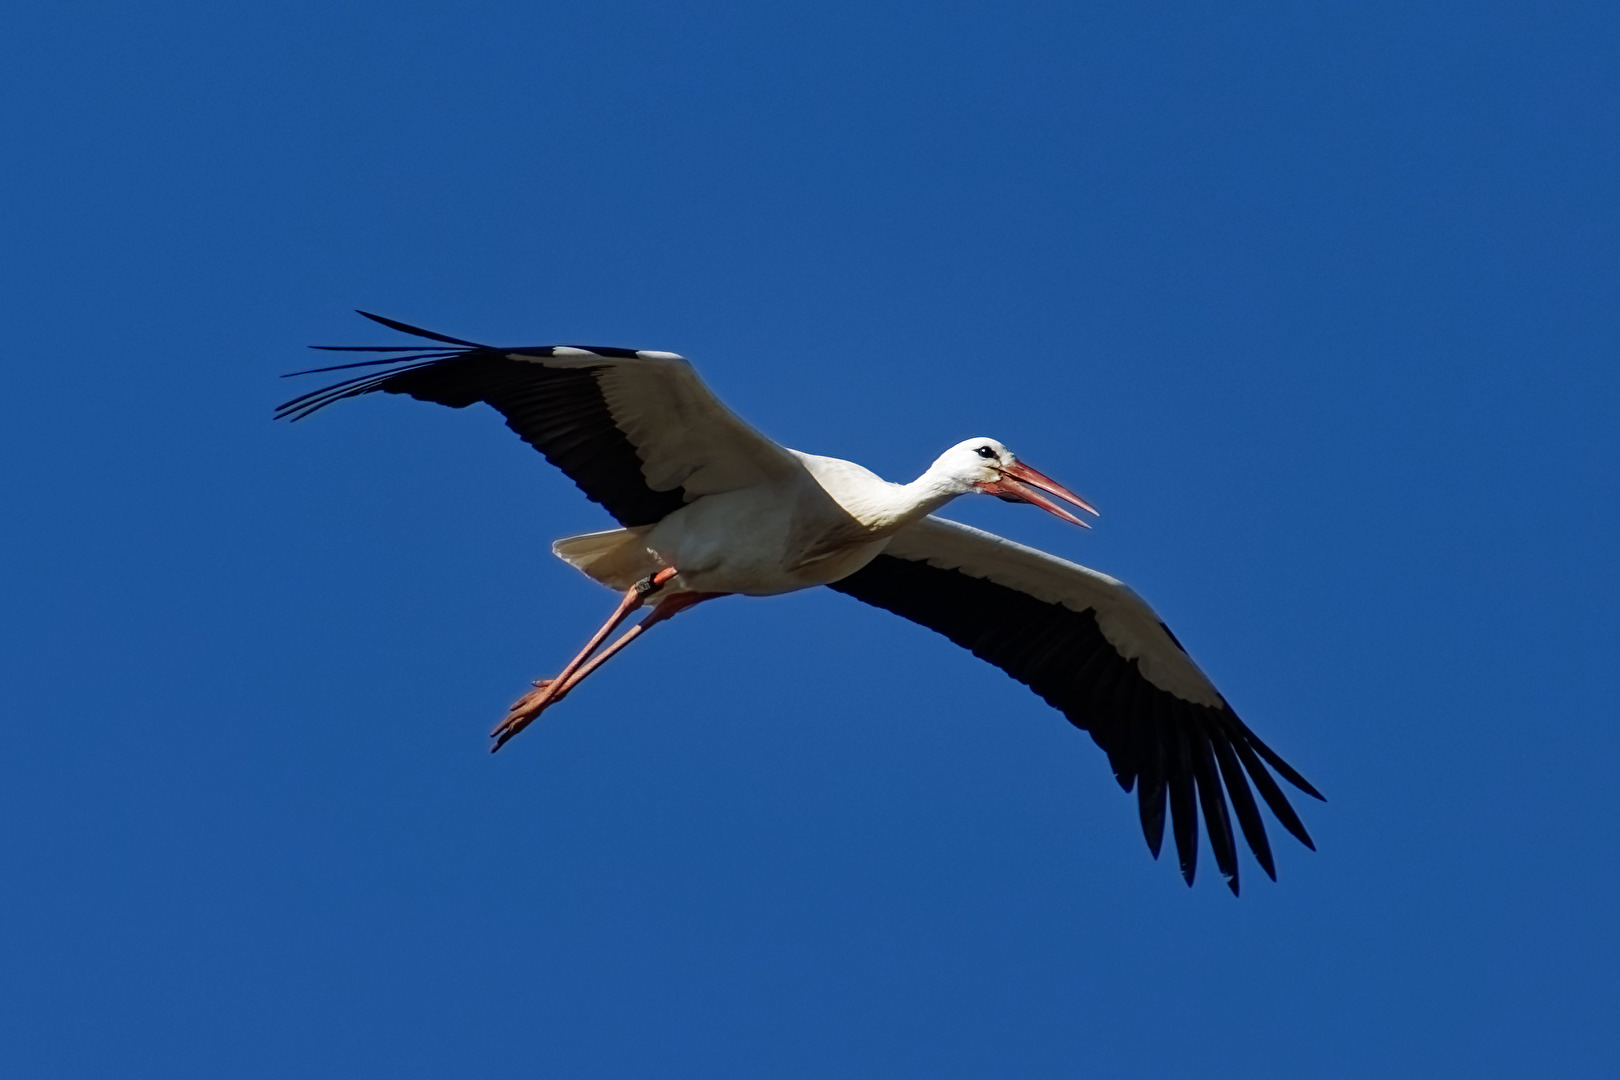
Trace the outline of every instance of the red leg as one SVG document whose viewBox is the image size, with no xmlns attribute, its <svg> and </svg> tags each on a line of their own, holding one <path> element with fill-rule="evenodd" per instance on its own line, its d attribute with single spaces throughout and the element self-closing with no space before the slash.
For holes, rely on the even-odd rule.
<svg viewBox="0 0 1620 1080">
<path fill-rule="evenodd" d="M 497 751 L 538 716 L 541 711 L 560 700 L 585 678 L 653 626 L 694 605 L 727 593 L 682 593 L 659 601 L 647 617 L 624 633 L 606 649 L 585 663 L 572 665 L 554 679 L 545 681 L 538 690 L 525 697 L 492 733 L 495 742 L 491 752 Z M 604 638 L 612 624 L 598 635 Z"/>
<path fill-rule="evenodd" d="M 644 603 L 647 596 L 659 590 L 679 572 L 674 568 L 664 568 L 627 591 L 618 608 L 581 650 L 555 678 L 535 681 L 534 688 L 511 706 L 508 715 L 491 734 L 498 739 L 504 730 L 516 723 L 518 731 L 537 715 L 556 695 L 554 688 L 563 686 L 605 641 L 611 632 Z"/>
</svg>

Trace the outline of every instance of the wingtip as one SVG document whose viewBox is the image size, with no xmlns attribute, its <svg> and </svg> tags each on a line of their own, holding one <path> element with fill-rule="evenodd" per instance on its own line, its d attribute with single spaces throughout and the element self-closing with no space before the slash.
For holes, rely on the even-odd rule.
<svg viewBox="0 0 1620 1080">
<path fill-rule="evenodd" d="M 444 335 L 359 309 L 354 309 L 356 313 L 379 324 L 394 330 L 411 335 L 474 349 L 488 348 L 477 343 Z"/>
<path fill-rule="evenodd" d="M 1159 859 L 1164 835 L 1165 817 L 1165 800 L 1166 792 L 1162 780 L 1152 781 L 1146 776 L 1136 777 L 1138 801 L 1138 816 L 1145 840 L 1154 859 Z"/>
<path fill-rule="evenodd" d="M 1278 773 L 1299 791 L 1321 802 L 1326 802 L 1326 797 L 1300 773 L 1285 762 L 1265 745 L 1260 743 L 1261 755 L 1273 763 Z"/>
<path fill-rule="evenodd" d="M 1153 859 L 1158 861 L 1163 846 L 1164 834 L 1164 822 L 1161 815 L 1156 820 L 1148 819 L 1141 821 L 1144 837 Z"/>
<path fill-rule="evenodd" d="M 1290 765 L 1274 750 L 1262 740 L 1245 724 L 1238 718 L 1228 704 L 1225 709 L 1226 718 L 1232 722 L 1263 759 L 1270 764 L 1277 774 L 1299 790 L 1323 802 L 1325 798 L 1300 772 Z"/>
</svg>

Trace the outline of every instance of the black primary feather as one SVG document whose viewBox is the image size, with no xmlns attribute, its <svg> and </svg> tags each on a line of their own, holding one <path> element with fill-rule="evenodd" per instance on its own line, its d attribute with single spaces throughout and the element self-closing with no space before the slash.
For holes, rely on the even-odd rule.
<svg viewBox="0 0 1620 1080">
<path fill-rule="evenodd" d="M 1267 762 L 1302 792 L 1321 798 L 1314 788 L 1255 736 L 1224 701 L 1212 706 L 1186 701 L 1148 682 L 1135 659 L 1127 660 L 1105 639 L 1093 610 L 1077 611 L 960 571 L 935 567 L 925 561 L 882 554 L 862 569 L 828 587 L 937 631 L 1026 685 L 1092 737 L 1106 755 L 1122 789 L 1136 792 L 1138 818 L 1149 850 L 1158 858 L 1168 819 L 1183 877 L 1191 884 L 1195 876 L 1200 815 L 1218 867 L 1235 893 L 1238 888 L 1236 841 L 1231 819 L 1234 815 L 1252 853 L 1269 878 L 1276 877 L 1274 859 L 1250 781 L 1279 822 L 1305 845 L 1314 848 L 1299 818 L 1266 767 Z"/>
<path fill-rule="evenodd" d="M 327 346 L 336 351 L 406 353 L 378 359 L 314 369 L 303 374 L 385 366 L 389 369 L 367 373 L 300 395 L 277 408 L 277 417 L 296 421 L 342 399 L 378 392 L 404 395 L 458 409 L 482 402 L 501 412 L 512 430 L 570 477 L 588 497 L 604 506 L 621 524 L 631 527 L 655 523 L 687 503 L 682 490 L 655 490 L 648 486 L 636 448 L 615 424 L 596 376 L 607 367 L 576 362 L 594 355 L 609 359 L 636 357 L 636 351 L 622 348 L 567 346 L 573 353 L 568 367 L 552 367 L 522 359 L 551 357 L 560 346 L 539 346 L 502 349 L 465 341 L 363 311 L 363 316 L 397 331 L 451 345 L 453 349 L 404 348 L 392 346 Z"/>
</svg>

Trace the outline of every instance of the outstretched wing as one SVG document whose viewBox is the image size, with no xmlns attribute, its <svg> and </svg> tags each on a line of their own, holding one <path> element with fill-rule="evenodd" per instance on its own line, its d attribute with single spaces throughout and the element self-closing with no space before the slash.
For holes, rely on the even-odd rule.
<svg viewBox="0 0 1620 1080">
<path fill-rule="evenodd" d="M 364 312 L 359 313 L 393 329 L 443 344 L 439 346 L 316 346 L 328 350 L 395 354 L 388 358 L 294 373 L 299 374 L 386 365 L 388 370 L 367 373 L 295 398 L 277 409 L 277 418 L 300 419 L 336 401 L 379 391 L 406 395 L 457 409 L 482 401 L 503 414 L 508 426 L 627 527 L 653 524 L 698 496 L 746 487 L 795 472 L 799 465 L 785 450 L 744 423 L 715 397 L 684 359 L 673 353 L 600 347 L 556 346 L 496 348 L 448 337 Z"/>
<path fill-rule="evenodd" d="M 1249 780 L 1284 827 L 1308 847 L 1315 846 L 1266 765 L 1313 798 L 1323 797 L 1242 722 L 1147 604 L 1121 582 L 1076 564 L 948 520 L 930 516 L 899 531 L 874 562 L 829 587 L 937 631 L 1024 683 L 1093 738 L 1108 756 L 1117 780 L 1126 791 L 1136 788 L 1143 835 L 1156 858 L 1162 845 L 1167 800 L 1182 874 L 1190 885 L 1195 875 L 1199 806 L 1217 863 L 1234 894 L 1238 891 L 1237 856 L 1227 799 L 1258 863 L 1275 880 L 1273 856 Z"/>
</svg>

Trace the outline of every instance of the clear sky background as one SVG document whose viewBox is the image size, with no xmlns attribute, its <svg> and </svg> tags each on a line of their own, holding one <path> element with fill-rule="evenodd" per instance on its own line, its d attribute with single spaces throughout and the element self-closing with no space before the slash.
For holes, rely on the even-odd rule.
<svg viewBox="0 0 1620 1080">
<path fill-rule="evenodd" d="M 1120 1077 L 1615 1076 L 1620 1060 L 1616 430 L 1620 396 L 1620 15 L 1612 4 L 646 3 L 50 3 L 14 7 L 2 45 L 4 393 L 1 398 L 0 1058 L 14 1077 Z M 1246 719 L 1329 796 L 1303 807 L 1318 853 L 1274 830 L 1280 882 L 1243 857 L 1244 896 L 1151 859 L 1100 751 L 1030 693 L 940 638 L 831 592 L 708 605 L 655 634 L 493 759 L 484 734 L 529 679 L 556 669 L 614 602 L 547 552 L 550 539 L 611 523 L 488 412 L 367 398 L 292 427 L 269 420 L 315 343 L 391 343 L 355 306 L 496 344 L 593 343 L 681 351 L 734 408 L 780 441 L 909 479 L 959 438 L 992 434 L 1104 510 L 1093 534 L 986 498 L 951 514 L 1125 578 L 1152 601 Z"/>
</svg>

